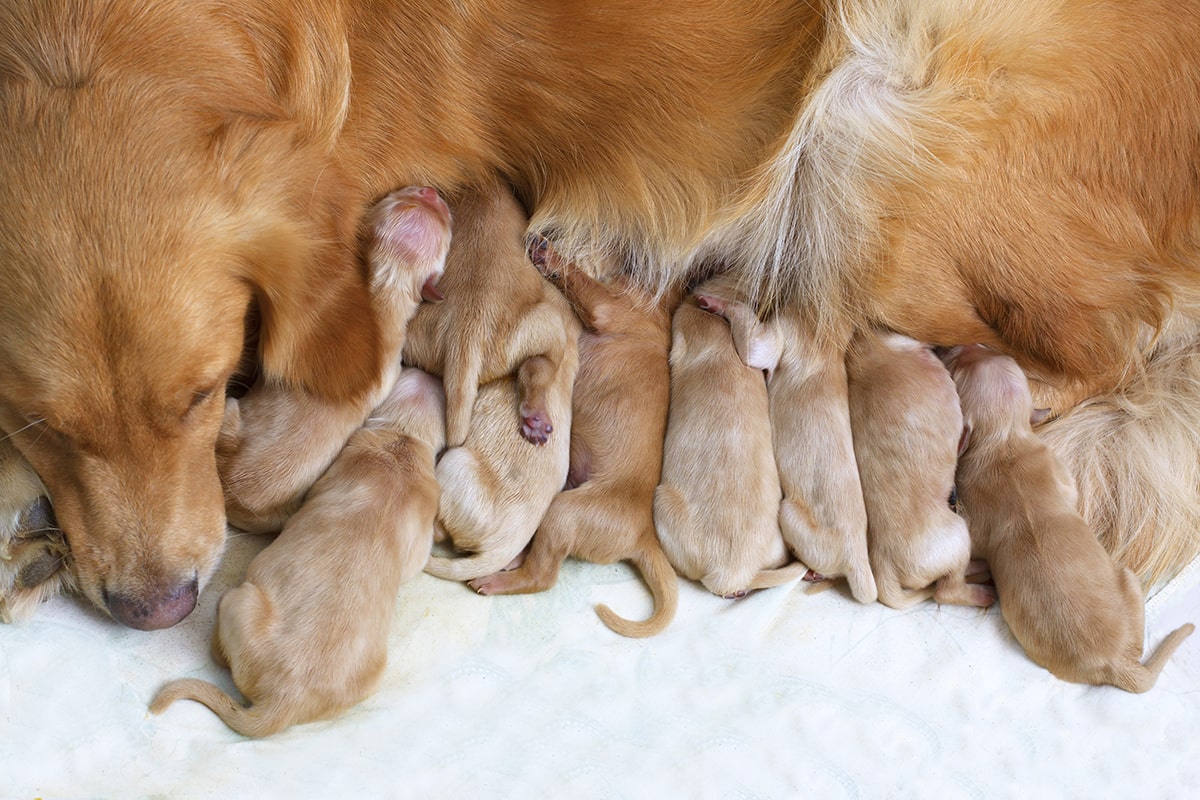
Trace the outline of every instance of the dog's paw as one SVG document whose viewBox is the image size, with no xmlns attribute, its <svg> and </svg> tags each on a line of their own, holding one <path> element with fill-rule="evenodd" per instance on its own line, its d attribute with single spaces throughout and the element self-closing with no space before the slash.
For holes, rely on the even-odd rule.
<svg viewBox="0 0 1200 800">
<path fill-rule="evenodd" d="M 57 527 L 48 498 L 38 497 L 18 513 L 6 515 L 0 528 L 0 621 L 7 623 L 19 622 L 29 618 L 38 605 L 58 592 L 73 589 L 73 580 L 69 567 L 69 550 L 64 536 Z"/>
<path fill-rule="evenodd" d="M 829 579 L 824 575 L 811 569 L 809 569 L 805 574 L 802 579 L 805 582 L 815 583 L 818 582 L 823 582 Z"/>
<path fill-rule="evenodd" d="M 521 408 L 521 432 L 525 439 L 538 446 L 545 445 L 553 431 L 553 426 L 548 414 L 542 409 L 532 410 Z"/>
</svg>

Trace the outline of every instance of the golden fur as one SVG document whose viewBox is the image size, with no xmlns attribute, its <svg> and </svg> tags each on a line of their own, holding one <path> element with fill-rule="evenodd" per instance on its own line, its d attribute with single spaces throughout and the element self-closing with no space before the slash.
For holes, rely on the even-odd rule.
<svg viewBox="0 0 1200 800">
<path fill-rule="evenodd" d="M 527 556 L 517 568 L 476 579 L 470 585 L 483 595 L 543 591 L 555 584 L 562 561 L 568 556 L 599 563 L 628 559 L 637 565 L 656 600 L 656 610 L 646 621 L 634 622 L 621 618 L 603 604 L 595 608 L 606 625 L 622 635 L 644 637 L 661 632 L 673 619 L 678 600 L 678 580 L 657 539 L 653 514 L 654 493 L 660 479 L 670 390 L 669 355 L 672 310 L 678 301 L 678 291 L 666 293 L 656 304 L 622 278 L 606 285 L 583 273 L 578 265 L 567 264 L 546 249 L 538 262 L 575 309 L 585 328 L 580 340 L 580 363 L 573 389 L 568 488 L 553 499 L 535 534 Z"/>
<path fill-rule="evenodd" d="M 1134 693 L 1150 690 L 1170 655 L 1195 628 L 1189 623 L 1170 633 L 1144 666 L 1140 663 L 1144 634 L 1144 594 L 1131 570 L 1117 567 L 1077 511 L 1077 494 L 1073 479 L 1049 449 L 1032 431 L 1033 400 L 1024 375 L 1013 360 L 977 345 L 953 348 L 945 359 L 959 391 L 970 439 L 957 468 L 958 491 L 976 555 L 987 560 L 999 595 L 1002 614 L 1014 636 L 1033 660 L 1064 680 L 1095 684 L 1110 684 Z"/>
<path fill-rule="evenodd" d="M 498 172 L 513 184 L 539 230 L 550 230 L 568 258 L 618 253 L 651 289 L 704 263 L 723 261 L 755 297 L 793 301 L 819 336 L 873 322 L 935 345 L 981 341 L 1012 355 L 1032 376 L 1039 403 L 1057 414 L 1043 434 L 1076 474 L 1086 517 L 1108 548 L 1147 583 L 1170 575 L 1200 551 L 1200 401 L 1198 397 L 1200 198 L 1194 184 L 1200 116 L 1200 8 L 1186 0 L 907 0 L 605 1 L 605 5 L 497 0 L 452 3 L 316 0 L 47 0 L 0 8 L 0 400 L 0 424 L 42 480 L 70 542 L 81 591 L 136 625 L 169 625 L 187 612 L 218 559 L 225 529 L 213 449 L 222 418 L 225 382 L 238 365 L 251 300 L 261 306 L 263 374 L 339 403 L 367 392 L 384 364 L 356 246 L 363 211 L 393 187 L 422 182 L 451 193 Z M 2 499 L 16 510 L 37 499 L 32 492 Z"/>
<path fill-rule="evenodd" d="M 867 513 L 854 450 L 844 350 L 812 335 L 792 305 L 781 307 L 770 322 L 755 324 L 744 360 L 768 369 L 768 393 L 773 446 L 783 497 L 779 511 L 780 532 L 789 549 L 815 573 L 805 577 L 807 581 L 845 576 L 855 599 L 865 604 L 877 600 L 877 590 L 869 559 L 867 543 Z"/>
<path fill-rule="evenodd" d="M 194 679 L 175 680 L 162 687 L 150 704 L 151 712 L 162 713 L 173 701 L 185 698 L 204 703 L 234 730 L 246 736 L 267 736 L 294 724 L 332 717 L 371 694 L 382 676 L 399 585 L 420 572 L 430 553 L 439 490 L 434 475 L 434 459 L 444 439 L 444 398 L 438 380 L 413 368 L 403 371 L 393 389 L 314 486 L 302 507 L 288 519 L 277 539 L 250 563 L 245 583 L 222 596 L 213 637 L 213 660 L 231 669 L 234 682 L 250 705 L 241 706 L 212 683 Z"/>
<path fill-rule="evenodd" d="M 226 512 L 230 524 L 250 532 L 276 531 L 300 505 L 305 493 L 333 461 L 351 434 L 390 390 L 400 371 L 400 355 L 409 319 L 421 303 L 423 292 L 442 275 L 451 238 L 449 209 L 433 189 L 410 187 L 389 194 L 375 206 L 367 223 L 372 239 L 368 249 L 372 309 L 380 327 L 380 346 L 386 362 L 374 387 L 354 401 L 335 402 L 279 380 L 264 380 L 240 400 L 228 399 L 225 419 L 217 441 L 217 467 L 225 493 Z"/>
<path fill-rule="evenodd" d="M 932 597 L 939 603 L 986 606 L 995 600 L 989 587 L 966 583 L 971 555 L 971 542 L 965 522 L 949 506 L 960 439 L 963 431 L 962 416 L 953 382 L 940 361 L 927 346 L 901 335 L 864 330 L 854 336 L 846 363 L 850 419 L 855 434 L 853 444 L 867 517 L 868 554 L 881 603 L 900 609 Z"/>
<path fill-rule="evenodd" d="M 443 487 L 438 522 L 438 537 L 447 536 L 467 558 L 432 557 L 426 569 L 431 575 L 454 580 L 470 580 L 497 571 L 512 561 L 529 542 L 551 500 L 566 481 L 570 446 L 571 390 L 578 365 L 578 323 L 565 298 L 533 267 L 524 240 L 526 217 L 508 189 L 493 181 L 455 204 L 456 232 L 440 287 L 446 299 L 420 308 L 409 326 L 404 361 L 443 376 L 447 397 L 447 450 L 438 464 L 438 478 Z M 462 429 L 460 444 L 451 439 L 452 425 Z"/>
<path fill-rule="evenodd" d="M 766 384 L 762 370 L 745 365 L 735 349 L 730 324 L 716 312 L 728 312 L 735 317 L 733 328 L 746 322 L 728 308 L 737 304 L 737 298 L 724 282 L 708 282 L 674 311 L 670 357 L 670 401 L 660 483 L 654 495 L 654 519 L 661 545 L 679 575 L 701 582 L 712 593 L 733 598 L 755 589 L 772 587 L 802 576 L 808 568 L 791 561 L 779 530 L 778 515 L 781 493 L 772 447 Z M 697 303 L 698 298 L 714 311 L 703 310 Z"/>
</svg>

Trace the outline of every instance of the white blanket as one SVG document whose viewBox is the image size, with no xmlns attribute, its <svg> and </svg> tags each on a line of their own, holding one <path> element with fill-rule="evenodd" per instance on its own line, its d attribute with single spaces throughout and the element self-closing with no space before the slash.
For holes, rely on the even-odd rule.
<svg viewBox="0 0 1200 800">
<path fill-rule="evenodd" d="M 158 717 L 145 709 L 160 684 L 178 676 L 203 676 L 232 691 L 230 677 L 211 662 L 207 645 L 220 592 L 237 583 L 265 538 L 233 537 L 223 568 L 191 617 L 171 630 L 147 633 L 123 629 L 72 598 L 54 599 L 26 625 L 0 627 L 0 797 L 285 797 L 540 798 L 931 798 L 1200 797 L 1200 634 L 1185 642 L 1148 695 L 1064 683 L 1026 659 L 997 613 L 925 604 L 907 612 L 859 605 L 838 589 L 810 594 L 798 583 L 727 602 L 684 582 L 678 617 L 663 635 L 647 640 L 622 639 L 601 626 L 590 606 L 603 601 L 629 617 L 649 613 L 649 595 L 629 569 L 567 562 L 557 587 L 541 595 L 483 598 L 460 585 L 421 576 L 401 588 L 385 683 L 377 694 L 336 721 L 297 726 L 269 740 L 242 740 L 201 705 L 181 700 Z M 1147 604 L 1147 640 L 1151 647 L 1182 621 L 1200 621 L 1200 562 L 1163 587 Z"/>
</svg>

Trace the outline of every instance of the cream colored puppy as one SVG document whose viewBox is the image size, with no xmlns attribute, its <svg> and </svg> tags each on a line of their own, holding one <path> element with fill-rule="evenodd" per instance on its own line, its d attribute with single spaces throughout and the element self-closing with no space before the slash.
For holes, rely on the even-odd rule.
<svg viewBox="0 0 1200 800">
<path fill-rule="evenodd" d="M 877 599 L 876 584 L 868 554 L 867 517 L 852 436 L 844 350 L 820 345 L 808 333 L 796 307 L 783 306 L 769 322 L 750 324 L 743 357 L 748 364 L 767 369 L 772 441 L 783 497 L 779 510 L 779 526 L 785 544 L 812 570 L 804 579 L 814 581 L 845 576 L 856 601 L 869 604 Z"/>
<path fill-rule="evenodd" d="M 213 641 L 213 659 L 231 669 L 235 684 L 251 705 L 245 708 L 208 681 L 182 679 L 163 686 L 149 709 L 158 714 L 178 698 L 203 702 L 234 730 L 246 736 L 267 736 L 294 724 L 332 717 L 368 696 L 377 685 L 386 663 L 386 647 L 400 584 L 420 572 L 430 553 L 439 492 L 433 461 L 444 440 L 444 399 L 439 380 L 416 369 L 404 370 L 387 399 L 354 435 L 271 545 L 251 561 L 244 584 L 226 593 L 220 601 Z"/>
<path fill-rule="evenodd" d="M 970 530 L 975 554 L 988 562 L 999 595 L 1001 612 L 1013 635 L 1033 660 L 1066 681 L 1113 685 L 1132 693 L 1152 689 L 1164 664 L 1195 627 L 1189 623 L 1170 633 L 1144 666 L 1141 662 L 1144 640 L 1144 595 L 1132 571 L 1118 568 L 1078 512 L 1076 486 L 1070 474 L 1032 430 L 1033 400 L 1024 374 L 1012 359 L 979 345 L 952 348 L 945 358 L 958 389 L 969 439 L 958 466 L 958 495 Z"/>
<path fill-rule="evenodd" d="M 569 371 L 560 367 L 569 350 L 576 359 L 578 325 L 562 296 L 533 268 L 524 243 L 528 219 L 508 187 L 494 180 L 464 195 L 455 204 L 455 237 L 440 285 L 446 301 L 421 307 L 410 322 L 403 354 L 404 362 L 442 376 L 447 396 L 447 447 L 456 448 L 466 442 L 479 387 L 515 373 L 530 358 L 549 363 L 549 369 L 531 368 L 518 388 L 522 391 L 518 408 L 514 410 L 513 424 L 528 441 L 545 445 L 556 426 L 565 425 L 567 418 L 556 418 L 547 407 L 548 380 L 558 379 Z"/>
<path fill-rule="evenodd" d="M 669 401 L 669 349 L 672 312 L 680 292 L 667 293 L 656 302 L 621 277 L 605 285 L 574 265 L 563 263 L 543 244 L 539 250 L 538 264 L 565 295 L 585 326 L 580 342 L 580 364 L 573 391 L 568 488 L 555 496 L 533 537 L 529 554 L 518 567 L 473 580 L 470 585 L 483 595 L 543 591 L 555 584 L 561 563 L 569 556 L 601 564 L 627 559 L 636 564 L 655 598 L 656 608 L 649 620 L 634 622 L 618 616 L 604 604 L 595 609 L 609 628 L 625 636 L 650 636 L 663 630 L 673 618 L 678 600 L 678 579 L 657 538 L 653 516 L 653 497 L 661 475 L 662 451 Z"/>
<path fill-rule="evenodd" d="M 450 212 L 435 190 L 427 187 L 408 187 L 388 195 L 374 207 L 367 222 L 371 237 L 368 251 L 373 309 L 381 324 L 383 366 L 379 382 L 356 402 L 329 402 L 282 382 L 257 383 L 244 398 L 227 400 L 226 418 L 217 442 L 217 463 L 225 493 L 228 522 L 241 529 L 256 532 L 277 530 L 299 505 L 306 491 L 331 463 L 354 430 L 360 426 L 368 413 L 386 396 L 398 373 L 406 326 L 422 299 L 441 300 L 436 284 L 442 274 L 450 242 Z"/>
<path fill-rule="evenodd" d="M 789 555 L 779 531 L 778 515 L 781 493 L 772 447 L 766 382 L 762 371 L 744 364 L 735 348 L 730 324 L 721 316 L 734 294 L 724 281 L 708 282 L 674 312 L 670 363 L 670 401 L 661 480 L 654 498 L 654 518 L 660 541 L 674 568 L 683 576 L 700 582 L 711 592 L 726 597 L 738 597 L 753 589 L 771 587 L 802 576 L 808 568 L 801 564 L 788 564 Z"/>
<path fill-rule="evenodd" d="M 425 568 L 429 574 L 449 580 L 470 581 L 496 572 L 513 563 L 531 540 L 546 510 L 567 479 L 570 452 L 571 388 L 578 361 L 573 351 L 566 351 L 556 365 L 539 356 L 524 362 L 516 378 L 504 376 L 482 387 L 477 391 L 467 439 L 462 446 L 448 449 L 437 464 L 437 477 L 442 489 L 436 532 L 439 540 L 448 536 L 463 557 L 432 556 Z M 546 444 L 540 447 L 526 440 L 513 423 L 526 386 L 533 381 L 544 385 L 544 407 L 559 423 Z"/>
<path fill-rule="evenodd" d="M 850 417 L 868 522 L 868 551 L 881 602 L 893 608 L 903 608 L 932 597 L 939 603 L 986 606 L 994 602 L 994 594 L 988 586 L 966 583 L 972 547 L 965 522 L 948 507 L 963 428 L 955 385 L 941 362 L 926 345 L 898 334 L 861 330 L 854 336 L 847 359 Z"/>
</svg>

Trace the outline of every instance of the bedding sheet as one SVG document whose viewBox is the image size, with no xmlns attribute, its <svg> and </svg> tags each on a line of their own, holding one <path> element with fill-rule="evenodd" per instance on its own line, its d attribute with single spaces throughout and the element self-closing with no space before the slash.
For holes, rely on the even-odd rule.
<svg viewBox="0 0 1200 800">
<path fill-rule="evenodd" d="M 603 601 L 627 617 L 649 613 L 650 597 L 630 568 L 567 562 L 556 589 L 538 595 L 484 598 L 463 586 L 421 575 L 401 588 L 384 684 L 374 696 L 335 721 L 301 725 L 266 740 L 241 739 L 201 705 L 182 700 L 157 717 L 146 706 L 163 681 L 182 676 L 203 677 L 232 691 L 230 676 L 210 662 L 208 643 L 219 593 L 239 582 L 247 564 L 267 538 L 231 537 L 223 566 L 194 613 L 176 628 L 151 633 L 122 629 L 73 598 L 55 598 L 24 625 L 0 627 L 0 798 L 56 797 L 689 798 L 1192 798 L 1200 797 L 1200 634 L 1185 642 L 1147 695 L 1064 683 L 1029 661 L 1006 630 L 999 613 L 925 604 L 904 612 L 857 604 L 840 588 L 811 594 L 800 582 L 729 602 L 684 581 L 677 618 L 664 634 L 647 640 L 622 639 L 600 624 L 590 606 Z M 1200 562 L 1154 593 L 1147 606 L 1147 640 L 1152 647 L 1182 621 L 1200 621 Z"/>
</svg>

